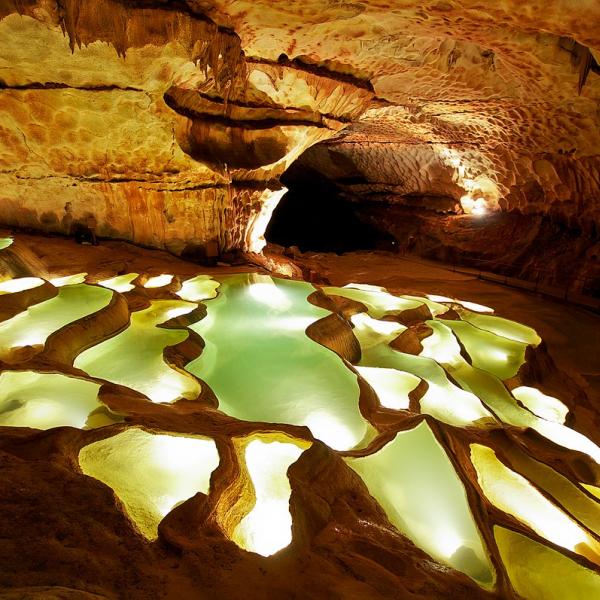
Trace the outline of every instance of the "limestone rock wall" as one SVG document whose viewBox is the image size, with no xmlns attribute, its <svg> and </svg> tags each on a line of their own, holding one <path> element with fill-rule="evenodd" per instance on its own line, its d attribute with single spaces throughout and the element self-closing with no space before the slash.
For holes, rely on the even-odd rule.
<svg viewBox="0 0 600 600">
<path fill-rule="evenodd" d="M 484 197 L 489 208 L 554 215 L 585 228 L 598 221 L 599 112 L 600 85 L 598 62 L 600 6 L 594 1 L 541 3 L 506 0 L 491 3 L 471 0 L 412 2 L 369 1 L 356 3 L 333 1 L 250 2 L 224 1 L 203 3 L 214 7 L 208 13 L 217 21 L 237 30 L 247 53 L 274 58 L 284 51 L 288 56 L 369 79 L 378 98 L 362 116 L 334 140 L 311 150 L 306 162 L 324 173 L 334 173 L 345 186 L 350 178 L 369 185 L 350 190 L 356 193 L 381 192 L 384 185 L 388 195 L 423 194 L 444 195 L 455 199 Z"/>
<path fill-rule="evenodd" d="M 223 231 L 224 214 L 238 206 L 237 189 L 255 189 L 255 206 L 278 189 L 277 178 L 306 150 L 310 166 L 333 176 L 357 195 L 385 194 L 388 200 L 413 195 L 439 196 L 469 204 L 481 197 L 489 209 L 551 215 L 589 231 L 599 222 L 600 90 L 600 6 L 595 0 L 540 2 L 457 0 L 343 2 L 338 0 L 213 0 L 131 2 L 124 0 L 6 0 L 0 4 L 0 223 L 63 231 L 67 201 L 75 214 L 93 212 L 101 233 L 170 249 L 217 240 L 223 247 L 248 247 L 246 225 L 239 218 L 236 231 Z M 134 221 L 145 212 L 152 213 L 152 232 Z"/>
<path fill-rule="evenodd" d="M 178 252 L 216 242 L 221 250 L 233 248 L 256 249 L 261 247 L 252 237 L 252 225 L 260 215 L 267 199 L 280 195 L 279 174 L 309 146 L 332 135 L 362 113 L 373 93 L 366 86 L 304 70 L 298 65 L 246 60 L 236 34 L 220 28 L 190 7 L 159 3 L 138 4 L 111 0 L 96 0 L 84 3 L 27 2 L 1 3 L 0 22 L 0 221 L 7 225 L 68 234 L 74 223 L 96 221 L 97 234 Z"/>
</svg>

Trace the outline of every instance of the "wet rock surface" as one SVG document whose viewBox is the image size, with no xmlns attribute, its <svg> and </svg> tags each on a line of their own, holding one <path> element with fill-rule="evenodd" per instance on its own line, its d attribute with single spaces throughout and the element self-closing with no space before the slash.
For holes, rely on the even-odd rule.
<svg viewBox="0 0 600 600">
<path fill-rule="evenodd" d="M 52 334 L 52 344 L 31 347 L 28 353 L 12 352 L 11 362 L 1 364 L 4 373 L 28 370 L 63 374 L 99 383 L 98 400 L 122 419 L 96 428 L 55 427 L 45 430 L 5 426 L 1 428 L 3 521 L 0 548 L 2 597 L 195 598 L 244 597 L 250 584 L 253 597 L 302 597 L 377 598 L 514 597 L 514 589 L 496 545 L 494 526 L 501 526 L 563 555 L 589 573 L 598 572 L 593 555 L 565 550 L 490 503 L 482 493 L 468 452 L 474 443 L 494 449 L 500 461 L 531 478 L 527 466 L 534 456 L 558 477 L 564 477 L 583 494 L 580 482 L 597 487 L 599 470 L 591 456 L 563 448 L 539 433 L 488 419 L 462 428 L 445 423 L 443 414 L 423 415 L 423 403 L 433 388 L 424 381 L 410 393 L 409 408 L 394 411 L 381 406 L 376 392 L 351 364 L 368 364 L 375 344 L 381 344 L 381 331 L 406 330 L 411 335 L 383 334 L 392 343 L 386 352 L 412 360 L 428 352 L 435 333 L 432 324 L 458 322 L 464 306 L 431 302 L 417 310 L 419 295 L 393 296 L 373 288 L 315 288 L 309 302 L 328 316 L 314 322 L 306 331 L 313 344 L 346 359 L 346 368 L 357 375 L 360 412 L 377 433 L 365 445 L 339 453 L 315 437 L 312 425 L 243 421 L 219 411 L 220 399 L 205 381 L 196 378 L 201 391 L 197 398 L 159 404 L 131 388 L 91 376 L 72 365 L 74 356 L 127 328 L 127 315 L 161 302 L 192 304 L 177 298 L 182 282 L 198 275 L 198 266 L 155 251 L 142 250 L 119 242 L 82 247 L 61 239 L 19 235 L 2 253 L 3 265 L 20 263 L 27 272 L 63 282 L 65 276 L 85 272 L 88 286 L 123 273 L 141 273 L 128 291 L 114 292 L 116 302 Z M 351 463 L 378 455 L 397 437 L 411 433 L 425 426 L 466 493 L 465 497 L 494 569 L 495 589 L 487 591 L 461 572 L 428 556 L 390 523 L 391 518 L 376 499 L 377 488 L 368 488 Z M 103 482 L 103 475 L 85 476 L 93 447 L 137 430 L 149 439 L 214 440 L 219 458 L 205 493 L 199 492 L 168 511 L 158 525 L 157 538 L 148 539 L 130 511 L 128 497 L 117 482 L 113 490 Z M 246 450 L 249 440 L 298 444 L 302 454 L 288 469 L 291 544 L 270 557 L 243 550 L 231 540 L 237 525 L 257 501 Z M 535 386 L 558 398 L 568 407 L 568 426 L 597 442 L 596 396 L 586 394 L 575 373 L 561 373 L 543 344 L 529 348 L 524 365 L 505 386 Z M 185 366 L 208 350 L 192 328 L 212 315 L 215 289 L 208 285 L 198 309 L 165 322 L 170 331 L 189 330 L 189 341 L 164 349 L 164 364 L 194 378 Z M 254 281 L 255 301 L 282 301 L 271 279 L 242 266 L 201 270 L 216 279 L 233 274 Z M 482 580 L 489 576 L 473 569 L 473 551 L 466 546 L 447 560 Z M 134 463 L 148 459 L 124 442 L 113 450 Z M 464 385 L 446 358 L 439 359 L 451 385 Z M 163 287 L 142 287 L 165 272 L 174 275 Z M 555 496 L 563 487 L 535 479 L 535 485 Z M 383 321 L 368 317 L 365 311 L 385 311 Z M 173 462 L 153 466 L 175 474 Z M 365 292 L 362 302 L 342 297 L 345 289 L 352 297 Z M 45 301 L 32 295 L 26 303 L 31 307 Z M 273 385 L 300 385 L 301 381 L 273 381 Z M 328 276 L 337 283 L 344 283 L 328 266 Z M 464 344 L 456 352 L 471 362 Z M 531 329 L 523 328 L 510 335 L 531 335 Z M 448 313 L 441 321 L 431 315 L 444 310 Z M 379 279 L 378 269 L 370 269 L 373 282 Z M 563 499 L 568 511 L 577 507 Z M 113 359 L 134 361 L 133 355 Z M 406 464 L 419 463 L 416 455 Z"/>
</svg>

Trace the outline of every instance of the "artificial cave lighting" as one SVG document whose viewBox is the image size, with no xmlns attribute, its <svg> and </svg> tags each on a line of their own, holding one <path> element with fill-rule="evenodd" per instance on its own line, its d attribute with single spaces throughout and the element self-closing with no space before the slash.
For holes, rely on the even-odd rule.
<svg viewBox="0 0 600 600">
<path fill-rule="evenodd" d="M 291 0 L 0 0 L 0 600 L 288 600 L 600 600 L 600 171 L 600 0 L 430 0 Z"/>
<path fill-rule="evenodd" d="M 25 311 L 0 324 L 0 357 L 6 360 L 14 349 L 25 346 L 43 345 L 49 336 L 66 325 L 100 310 L 108 305 L 112 297 L 112 292 L 106 289 L 84 284 L 75 284 L 61 287 L 57 296 L 41 303 L 32 305 Z"/>
<path fill-rule="evenodd" d="M 397 433 L 395 438 L 375 454 L 362 458 L 347 458 L 347 463 L 358 473 L 368 486 L 370 492 L 379 502 L 393 525 L 434 558 L 463 572 L 485 587 L 493 587 L 494 573 L 484 544 L 471 514 L 464 488 L 451 463 L 427 424 L 424 420 L 414 429 Z"/>
<path fill-rule="evenodd" d="M 49 455 L 74 456 L 63 471 L 79 464 L 82 473 L 110 487 L 119 501 L 105 506 L 106 514 L 128 516 L 144 543 L 186 538 L 185 545 L 229 544 L 227 551 L 239 561 L 252 554 L 265 565 L 283 563 L 305 545 L 315 517 L 328 549 L 352 536 L 378 534 L 394 556 L 402 535 L 430 557 L 414 559 L 436 577 L 451 578 L 462 572 L 462 584 L 501 594 L 508 584 L 528 600 L 544 597 L 569 598 L 567 582 L 588 594 L 597 590 L 600 561 L 600 487 L 595 476 L 600 450 L 594 439 L 565 424 L 576 422 L 577 404 L 551 385 L 521 378 L 530 352 L 545 352 L 535 329 L 496 315 L 491 307 L 442 295 L 391 294 L 386 288 L 367 284 L 323 286 L 256 273 L 177 275 L 182 286 L 170 286 L 176 275 L 161 276 L 159 300 L 133 283 L 144 268 L 119 265 L 112 269 L 123 274 L 104 279 L 79 273 L 44 286 L 42 277 L 5 278 L 0 284 L 4 302 L 10 307 L 11 292 L 40 287 L 40 294 L 20 294 L 19 309 L 0 324 L 0 432 L 20 427 L 19 435 L 64 435 Z M 499 525 L 487 505 L 514 518 L 515 531 Z M 356 301 L 346 313 L 333 309 L 332 295 Z M 162 529 L 158 525 L 178 504 L 191 502 Z M 56 346 L 66 346 L 74 364 L 64 364 Z M 542 436 L 530 447 L 530 428 Z M 561 581 L 553 585 L 554 571 L 561 574 Z M 79 347 L 77 331 L 86 331 Z M 50 354 L 43 347 L 51 335 Z"/>
<path fill-rule="evenodd" d="M 56 373 L 37 373 L 33 371 L 6 371 L 0 374 L 0 426 L 27 427 L 46 430 L 56 427 L 68 426 L 80 428 L 95 428 L 121 421 L 122 418 L 110 412 L 97 398 L 100 385 L 93 382 Z"/>
<path fill-rule="evenodd" d="M 126 293 L 136 288 L 131 282 L 136 279 L 139 275 L 138 273 L 126 273 L 128 274 L 119 275 L 98 282 L 99 285 L 111 289 L 120 293 Z"/>
<path fill-rule="evenodd" d="M 596 564 L 600 565 L 600 543 L 564 512 L 553 504 L 531 485 L 526 479 L 503 464 L 491 448 L 477 444 L 471 444 L 471 459 L 476 469 L 479 483 L 485 495 L 494 506 L 510 514 L 548 540 L 573 552 L 580 554 Z"/>
<path fill-rule="evenodd" d="M 163 287 L 169 285 L 173 279 L 173 275 L 169 274 L 163 274 L 151 277 L 144 283 L 144 287 L 150 289 Z"/>
<path fill-rule="evenodd" d="M 300 457 L 305 448 L 293 443 L 259 439 L 254 439 L 245 446 L 244 460 L 254 491 L 255 500 L 252 508 L 237 525 L 231 538 L 243 549 L 266 556 L 270 556 L 289 545 L 292 540 L 292 517 L 289 510 L 289 502 L 291 490 L 286 470 Z"/>
<path fill-rule="evenodd" d="M 20 292 L 26 290 L 32 289 L 41 285 L 45 282 L 43 279 L 36 277 L 25 277 L 21 278 L 11 279 L 0 281 L 0 295 Z"/>
<path fill-rule="evenodd" d="M 101 481 L 112 488 L 123 504 L 129 516 L 143 535 L 150 540 L 157 539 L 159 522 L 176 506 L 199 492 L 208 494 L 211 474 L 219 464 L 219 455 L 214 441 L 203 437 L 153 433 L 132 427 L 115 435 L 87 445 L 80 450 L 78 460 L 83 473 Z"/>
<path fill-rule="evenodd" d="M 487 214 L 489 209 L 486 199 L 482 197 L 474 198 L 469 195 L 466 195 L 460 198 L 460 203 L 464 213 L 473 215 L 480 216 Z"/>
<path fill-rule="evenodd" d="M 197 304 L 178 300 L 153 300 L 149 308 L 132 313 L 129 327 L 118 335 L 86 350 L 75 359 L 74 366 L 93 376 L 124 385 L 143 393 L 155 403 L 170 403 L 180 398 L 193 399 L 200 394 L 200 384 L 187 373 L 177 370 L 166 363 L 163 354 L 166 347 L 175 345 L 187 339 L 190 334 L 184 329 L 166 329 L 159 326 L 166 321 L 190 312 L 196 308 Z M 114 360 L 115 356 L 124 357 L 120 360 Z"/>
</svg>

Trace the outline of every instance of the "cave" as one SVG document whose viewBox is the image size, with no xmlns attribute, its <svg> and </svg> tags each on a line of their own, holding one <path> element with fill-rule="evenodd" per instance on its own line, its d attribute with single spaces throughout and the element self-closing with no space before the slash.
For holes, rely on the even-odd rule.
<svg viewBox="0 0 600 600">
<path fill-rule="evenodd" d="M 415 2 L 296 0 L 0 0 L 0 511 L 0 600 L 441 599 L 574 600 L 600 598 L 600 224 L 600 6 L 599 2 L 434 0 Z"/>
<path fill-rule="evenodd" d="M 318 172 L 307 169 L 303 169 L 294 162 L 280 179 L 287 189 L 273 212 L 265 233 L 265 240 L 270 243 L 279 245 L 285 248 L 296 247 L 302 252 L 330 252 L 340 254 L 345 252 L 377 249 L 395 251 L 397 242 L 393 236 L 359 217 L 351 202 L 345 198 L 336 184 Z"/>
</svg>

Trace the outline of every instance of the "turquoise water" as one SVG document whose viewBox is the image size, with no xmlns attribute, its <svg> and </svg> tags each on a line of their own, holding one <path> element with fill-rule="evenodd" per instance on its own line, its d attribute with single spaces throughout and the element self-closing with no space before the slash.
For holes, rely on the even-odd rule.
<svg viewBox="0 0 600 600">
<path fill-rule="evenodd" d="M 315 289 L 309 283 L 277 279 L 262 275 L 241 274 L 220 279 L 219 295 L 215 299 L 206 301 L 208 316 L 190 327 L 206 341 L 206 346 L 201 356 L 185 368 L 208 383 L 218 397 L 220 410 L 242 420 L 305 425 L 319 438 L 335 449 L 344 450 L 357 446 L 373 430 L 359 412 L 359 390 L 357 378 L 336 354 L 310 339 L 305 333 L 307 326 L 330 314 L 327 310 L 312 305 L 305 300 Z"/>
</svg>

